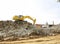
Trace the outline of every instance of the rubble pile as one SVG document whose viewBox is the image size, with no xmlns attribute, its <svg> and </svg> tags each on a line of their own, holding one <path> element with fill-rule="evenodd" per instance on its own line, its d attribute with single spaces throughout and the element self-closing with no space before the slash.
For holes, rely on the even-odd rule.
<svg viewBox="0 0 60 44">
<path fill-rule="evenodd" d="M 24 36 L 29 36 L 29 34 L 33 32 L 33 25 L 30 23 L 26 21 L 0 21 L 0 40 L 4 40 L 4 39 L 9 37 L 18 38 Z"/>
<path fill-rule="evenodd" d="M 19 20 L 15 21 L 11 21 L 10 20 L 6 21 L 0 21 L 0 40 L 3 40 L 14 39 L 18 38 L 23 37 L 34 35 L 38 35 L 36 36 L 41 35 L 53 35 L 58 32 L 60 32 L 60 29 L 58 28 L 59 26 L 48 28 L 42 28 L 38 29 L 35 25 L 33 25 L 30 23 L 26 21 L 17 21 Z M 55 32 L 55 33 L 54 34 L 54 32 Z"/>
</svg>

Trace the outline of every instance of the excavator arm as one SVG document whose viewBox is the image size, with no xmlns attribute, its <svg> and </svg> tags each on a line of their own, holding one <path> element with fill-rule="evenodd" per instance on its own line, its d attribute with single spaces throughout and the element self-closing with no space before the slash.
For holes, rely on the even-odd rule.
<svg viewBox="0 0 60 44">
<path fill-rule="evenodd" d="M 27 18 L 33 21 L 33 25 L 34 23 L 35 25 L 36 19 L 34 19 L 29 16 L 23 16 L 22 18 L 23 20 Z"/>
</svg>

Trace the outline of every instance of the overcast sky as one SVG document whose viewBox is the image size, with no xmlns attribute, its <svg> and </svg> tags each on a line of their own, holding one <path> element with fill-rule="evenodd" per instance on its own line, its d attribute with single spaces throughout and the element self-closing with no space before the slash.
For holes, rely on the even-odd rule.
<svg viewBox="0 0 60 44">
<path fill-rule="evenodd" d="M 0 0 L 0 20 L 8 20 L 13 19 L 11 18 L 15 15 L 28 15 L 32 17 L 35 17 L 37 21 L 36 22 L 36 23 L 40 23 L 41 24 L 42 23 L 43 24 L 47 23 L 45 22 L 52 23 L 54 20 L 55 24 L 56 24 L 60 23 L 60 3 L 55 0 Z M 30 21 L 30 20 L 29 19 L 29 21 Z"/>
</svg>

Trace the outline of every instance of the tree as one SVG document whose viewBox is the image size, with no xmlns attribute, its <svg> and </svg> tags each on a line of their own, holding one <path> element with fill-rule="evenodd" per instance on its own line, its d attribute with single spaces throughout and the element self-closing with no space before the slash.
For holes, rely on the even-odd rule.
<svg viewBox="0 0 60 44">
<path fill-rule="evenodd" d="M 60 0 L 57 0 L 57 2 L 60 2 Z"/>
</svg>

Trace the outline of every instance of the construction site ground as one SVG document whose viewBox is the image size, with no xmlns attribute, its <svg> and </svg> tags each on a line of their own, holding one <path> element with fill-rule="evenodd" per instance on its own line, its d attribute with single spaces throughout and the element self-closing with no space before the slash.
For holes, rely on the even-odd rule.
<svg viewBox="0 0 60 44">
<path fill-rule="evenodd" d="M 0 44 L 60 44 L 60 34 L 53 36 L 44 36 L 46 37 L 42 36 L 44 37 L 36 36 L 35 35 L 35 39 L 34 37 L 22 39 L 20 37 L 20 40 L 12 41 L 1 41 Z"/>
</svg>

